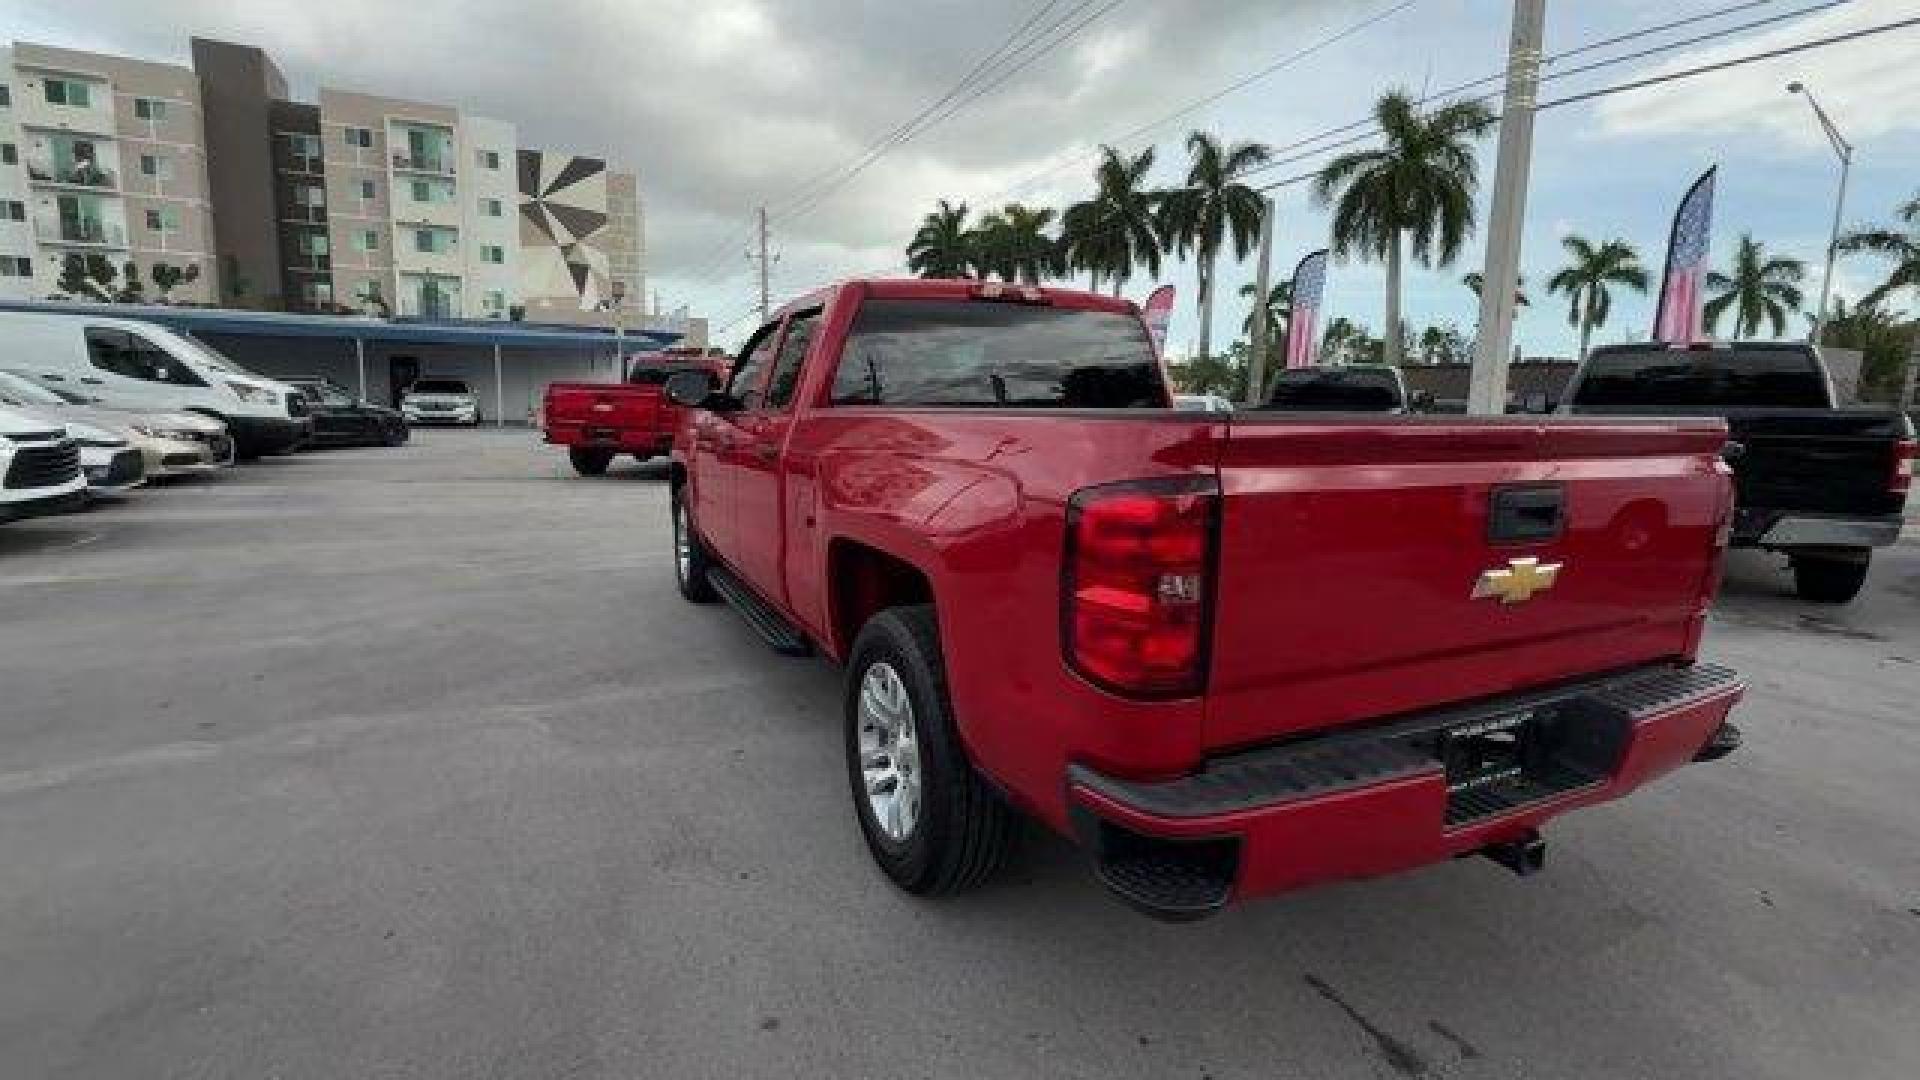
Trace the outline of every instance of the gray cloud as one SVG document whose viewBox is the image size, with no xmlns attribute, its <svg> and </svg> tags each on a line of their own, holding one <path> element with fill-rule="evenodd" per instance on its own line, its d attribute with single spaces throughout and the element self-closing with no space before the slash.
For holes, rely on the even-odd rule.
<svg viewBox="0 0 1920 1080">
<path fill-rule="evenodd" d="M 648 216 L 650 272 L 670 295 L 715 313 L 746 286 L 738 250 L 755 205 L 787 201 L 800 184 L 857 156 L 871 141 L 933 101 L 1040 5 L 1038 0 L 930 0 L 921 3 L 850 0 L 607 0 L 536 4 L 280 0 L 248 2 L 99 0 L 91 3 L 33 4 L 0 22 L 9 37 L 183 62 L 192 34 L 256 43 L 274 55 L 302 97 L 326 84 L 445 103 L 517 123 L 524 144 L 599 153 L 640 172 Z M 1353 8 L 1330 0 L 1134 0 L 1115 9 L 941 126 L 892 154 L 804 216 L 778 222 L 783 284 L 864 267 L 865 260 L 894 258 L 918 215 L 939 196 L 978 197 L 1026 178 L 1062 151 L 1076 151 L 1217 87 L 1258 61 L 1243 48 L 1249 34 L 1282 25 L 1304 39 Z M 734 273 L 721 281 L 692 281 L 691 272 L 718 264 Z M 1061 0 L 1041 25 L 1077 5 Z M 1084 166 L 1053 179 L 1077 185 Z"/>
</svg>

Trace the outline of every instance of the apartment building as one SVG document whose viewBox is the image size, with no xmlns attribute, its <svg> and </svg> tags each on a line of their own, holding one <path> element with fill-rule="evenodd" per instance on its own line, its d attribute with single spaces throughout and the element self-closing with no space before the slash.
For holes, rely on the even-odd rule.
<svg viewBox="0 0 1920 1080">
<path fill-rule="evenodd" d="M 219 294 L 199 81 L 190 68 L 18 42 L 0 52 L 0 297 L 25 299 L 57 294 L 68 264 L 110 269 L 109 290 L 136 288 L 147 298 L 163 295 L 176 301 L 209 302 Z"/>
<path fill-rule="evenodd" d="M 152 268 L 166 263 L 171 300 L 258 308 L 441 318 L 506 318 L 638 327 L 646 323 L 644 229 L 638 179 L 600 158 L 524 148 L 514 123 L 461 112 L 457 107 L 322 86 L 315 102 L 296 101 L 273 58 L 254 46 L 194 37 L 191 68 L 20 43 L 0 51 L 0 299 L 60 294 L 62 271 L 71 258 L 107 262 L 119 286 L 131 261 L 149 299 L 159 292 Z"/>
</svg>

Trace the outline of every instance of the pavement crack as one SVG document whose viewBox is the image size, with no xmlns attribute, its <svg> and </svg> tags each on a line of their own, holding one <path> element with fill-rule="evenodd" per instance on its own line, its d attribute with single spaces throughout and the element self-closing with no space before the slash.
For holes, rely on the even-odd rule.
<svg viewBox="0 0 1920 1080">
<path fill-rule="evenodd" d="M 1423 1076 L 1429 1071 L 1427 1061 L 1408 1044 L 1381 1028 L 1349 1002 L 1325 981 L 1311 973 L 1305 973 L 1303 979 L 1321 995 L 1340 1009 L 1375 1042 L 1382 1056 L 1395 1071 L 1407 1076 Z"/>
<path fill-rule="evenodd" d="M 1436 1020 L 1430 1020 L 1428 1026 L 1433 1032 L 1454 1045 L 1462 1060 L 1479 1058 L 1481 1054 L 1480 1050 L 1466 1039 Z"/>
</svg>

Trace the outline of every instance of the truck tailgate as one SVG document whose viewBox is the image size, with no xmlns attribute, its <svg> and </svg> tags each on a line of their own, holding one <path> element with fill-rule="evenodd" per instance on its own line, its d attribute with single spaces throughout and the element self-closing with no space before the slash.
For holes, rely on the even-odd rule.
<svg viewBox="0 0 1920 1080">
<path fill-rule="evenodd" d="M 1682 655 L 1698 626 L 1730 485 L 1717 453 L 1727 437 L 1720 421 L 1457 420 L 1351 423 L 1237 414 L 1220 460 L 1222 519 L 1204 740 L 1211 750 L 1246 745 Z M 1549 539 L 1490 537 L 1496 488 L 1503 507 L 1559 502 L 1561 526 Z M 1513 560 L 1538 559 L 1534 573 Z M 1511 534 L 1506 515 L 1495 532 Z M 1549 586 L 1540 575 L 1559 567 Z"/>
<path fill-rule="evenodd" d="M 666 407 L 662 387 L 649 385 L 576 383 L 549 386 L 544 417 L 548 425 L 581 425 L 589 428 L 630 431 L 655 429 L 664 424 L 668 418 L 662 413 Z"/>
<path fill-rule="evenodd" d="M 1732 411 L 1726 416 L 1731 436 L 1745 451 L 1734 463 L 1737 500 L 1742 508 L 1761 515 L 1776 511 L 1849 515 L 1899 514 L 1904 499 L 1889 488 L 1895 444 L 1908 433 L 1901 415 L 1890 411 L 1790 409 Z"/>
</svg>

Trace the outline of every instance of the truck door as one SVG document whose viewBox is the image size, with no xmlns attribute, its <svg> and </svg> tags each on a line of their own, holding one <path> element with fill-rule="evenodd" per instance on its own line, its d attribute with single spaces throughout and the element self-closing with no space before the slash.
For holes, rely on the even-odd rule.
<svg viewBox="0 0 1920 1080">
<path fill-rule="evenodd" d="M 806 357 L 821 319 L 820 308 L 790 315 L 763 392 L 738 415 L 742 444 L 732 476 L 736 534 L 732 548 L 736 568 L 761 595 L 784 605 L 786 601 L 782 559 L 788 528 L 784 513 L 783 450 L 793 419 L 793 402 Z"/>
<path fill-rule="evenodd" d="M 754 404 L 776 347 L 780 323 L 776 320 L 762 327 L 743 347 L 740 361 L 733 367 L 725 392 L 741 406 L 727 411 L 702 410 L 697 413 L 692 430 L 696 461 L 690 477 L 691 512 L 696 526 L 723 561 L 737 567 L 734 521 L 733 491 L 741 454 L 746 453 L 742 423 Z"/>
</svg>

